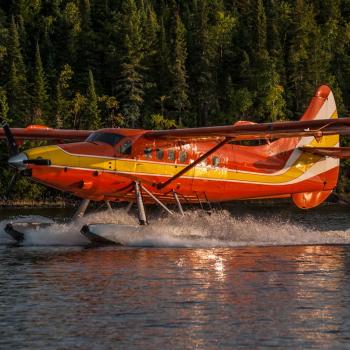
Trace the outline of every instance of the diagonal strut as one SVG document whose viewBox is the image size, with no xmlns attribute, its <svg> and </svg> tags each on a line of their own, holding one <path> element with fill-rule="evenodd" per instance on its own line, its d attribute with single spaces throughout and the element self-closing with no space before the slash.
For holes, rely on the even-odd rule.
<svg viewBox="0 0 350 350">
<path fill-rule="evenodd" d="M 156 185 L 157 189 L 162 189 L 167 186 L 172 182 L 187 172 L 205 159 L 215 152 L 220 148 L 232 140 L 231 139 L 230 137 L 226 137 L 220 142 L 215 146 L 208 151 L 193 162 L 180 171 L 172 177 L 162 183 L 160 183 Z"/>
</svg>

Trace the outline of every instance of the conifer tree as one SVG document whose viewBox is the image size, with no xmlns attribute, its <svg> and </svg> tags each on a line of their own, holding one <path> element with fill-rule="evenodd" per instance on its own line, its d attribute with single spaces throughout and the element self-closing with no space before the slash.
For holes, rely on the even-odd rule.
<svg viewBox="0 0 350 350">
<path fill-rule="evenodd" d="M 29 97 L 27 91 L 27 86 L 26 71 L 23 59 L 17 27 L 13 16 L 12 18 L 7 49 L 8 55 L 9 72 L 8 81 L 8 97 L 11 117 L 25 122 L 29 122 L 29 120 L 24 120 L 23 117 L 27 116 L 29 112 Z"/>
<path fill-rule="evenodd" d="M 150 1 L 148 0 L 142 3 L 139 9 L 141 18 L 141 22 L 143 35 L 142 34 L 144 49 L 143 47 L 142 69 L 144 97 L 144 101 L 142 107 L 142 111 L 141 115 L 152 113 L 154 109 L 154 104 L 158 96 L 158 84 L 157 79 L 159 64 L 156 56 L 159 54 L 159 35 L 160 27 L 156 13 Z"/>
<path fill-rule="evenodd" d="M 144 101 L 144 81 L 142 72 L 143 70 L 142 61 L 144 57 L 144 42 L 142 32 L 141 13 L 137 7 L 135 0 L 126 0 L 123 4 L 122 8 L 123 18 L 122 24 L 123 44 L 124 53 L 122 58 L 120 78 L 118 82 L 118 88 L 121 104 L 121 111 L 126 116 L 127 120 L 132 127 L 136 126 L 140 122 L 141 111 L 141 107 Z"/>
<path fill-rule="evenodd" d="M 256 53 L 255 68 L 256 89 L 257 93 L 256 98 L 256 112 L 262 121 L 275 121 L 279 119 L 283 119 L 285 114 L 285 108 L 286 104 L 284 98 L 284 89 L 280 82 L 280 77 L 276 70 L 276 66 L 267 49 L 267 22 L 265 8 L 264 4 L 262 0 L 258 0 L 256 9 L 255 46 Z"/>
<path fill-rule="evenodd" d="M 93 59 L 95 47 L 94 40 L 95 35 L 92 30 L 91 15 L 91 9 L 90 0 L 80 0 L 79 12 L 81 19 L 81 29 L 77 35 L 77 41 L 76 45 L 77 55 L 78 60 L 84 62 L 84 66 L 78 65 L 76 66 L 75 73 L 80 86 L 85 87 L 88 83 L 86 71 L 86 66 L 90 67 L 94 67 L 96 63 Z"/>
<path fill-rule="evenodd" d="M 171 71 L 172 73 L 172 87 L 170 93 L 173 104 L 177 113 L 178 119 L 178 124 L 181 125 L 182 123 L 182 114 L 189 107 L 187 78 L 186 65 L 185 67 L 187 56 L 187 47 L 185 33 L 186 35 L 185 28 L 177 11 L 175 15 L 174 31 L 173 36 L 174 34 L 173 62 Z"/>
<path fill-rule="evenodd" d="M 94 86 L 104 96 L 117 96 L 120 104 L 112 110 L 115 115 L 123 114 L 128 125 L 140 126 L 148 124 L 145 119 L 160 112 L 170 118 L 181 119 L 180 115 L 189 117 L 185 120 L 189 126 L 221 123 L 252 115 L 262 121 L 297 116 L 303 111 L 316 86 L 322 83 L 329 83 L 335 92 L 340 111 L 350 109 L 350 89 L 346 83 L 350 78 L 350 33 L 348 5 L 343 0 L 288 0 L 284 1 L 270 0 L 240 1 L 214 0 L 167 1 L 139 0 L 111 1 L 101 0 L 59 0 L 45 1 L 11 0 L 0 4 L 0 63 L 4 68 L 0 73 L 0 85 L 4 87 L 8 100 L 10 117 L 15 118 L 14 122 L 38 109 L 37 105 L 44 90 L 44 101 L 52 100 L 54 105 L 65 105 L 63 116 L 65 126 L 73 125 L 78 128 L 81 114 L 86 108 L 86 94 L 81 93 L 90 84 L 86 66 L 94 72 Z M 57 82 L 62 78 L 56 72 L 68 62 L 75 74 L 67 89 Z M 42 86 L 37 61 L 33 59 L 33 49 L 39 38 L 45 89 L 35 87 Z M 29 77 L 33 84 L 30 90 L 27 81 Z"/>
<path fill-rule="evenodd" d="M 87 95 L 86 109 L 87 115 L 87 121 L 86 125 L 83 125 L 83 127 L 91 129 L 99 129 L 101 126 L 101 122 L 100 111 L 98 105 L 98 97 L 95 90 L 95 86 L 93 74 L 91 70 L 89 70 L 89 81 Z"/>
<path fill-rule="evenodd" d="M 197 121 L 196 124 L 203 125 L 209 125 L 209 111 L 215 109 L 216 101 L 216 89 L 214 84 L 214 80 L 212 66 L 213 63 L 210 48 L 213 43 L 210 40 L 209 15 L 209 9 L 208 0 L 199 1 L 193 0 L 193 9 L 194 17 L 191 26 L 191 34 L 190 39 L 192 52 L 191 53 L 191 78 L 192 84 L 191 88 L 192 92 L 192 98 L 197 109 L 195 112 Z"/>
<path fill-rule="evenodd" d="M 169 92 L 170 69 L 171 64 L 170 63 L 170 59 L 171 53 L 170 53 L 168 36 L 166 31 L 165 18 L 161 17 L 160 33 L 159 54 L 157 57 L 159 67 L 157 77 L 159 88 L 161 95 L 165 95 Z"/>
<path fill-rule="evenodd" d="M 36 46 L 35 63 L 34 88 L 35 93 L 33 103 L 34 114 L 36 123 L 45 123 L 48 118 L 47 114 L 48 112 L 48 105 L 47 84 L 45 74 L 42 63 L 38 41 Z"/>
<path fill-rule="evenodd" d="M 56 87 L 55 106 L 55 127 L 60 128 L 62 127 L 71 128 L 75 126 L 74 120 L 71 115 L 70 104 L 71 93 L 70 88 L 70 82 L 74 74 L 72 69 L 67 63 L 61 71 L 58 80 Z"/>
<path fill-rule="evenodd" d="M 315 20 L 315 15 L 312 7 L 304 0 L 296 0 L 295 10 L 293 16 L 293 30 L 291 33 L 291 42 L 290 49 L 288 53 L 288 80 L 291 87 L 289 96 L 292 98 L 293 104 L 292 109 L 298 113 L 296 114 L 301 114 L 307 102 L 306 97 L 313 93 L 317 80 L 309 81 L 312 77 L 308 68 L 308 61 L 317 53 L 311 50 L 314 43 L 315 50 L 319 43 L 320 37 L 316 33 L 318 29 Z"/>
<path fill-rule="evenodd" d="M 8 116 L 9 108 L 8 106 L 6 92 L 4 88 L 0 87 L 0 116 L 5 120 L 7 120 Z"/>
</svg>

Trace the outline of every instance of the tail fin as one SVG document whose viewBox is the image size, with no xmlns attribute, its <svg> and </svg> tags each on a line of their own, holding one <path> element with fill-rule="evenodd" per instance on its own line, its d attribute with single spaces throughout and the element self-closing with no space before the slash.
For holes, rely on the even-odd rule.
<svg viewBox="0 0 350 350">
<path fill-rule="evenodd" d="M 337 118 L 337 111 L 334 96 L 330 88 L 325 85 L 323 85 L 318 88 L 307 109 L 304 114 L 301 118 L 302 121 L 311 120 L 317 120 L 324 119 Z"/>
<path fill-rule="evenodd" d="M 292 198 L 295 204 L 301 208 L 311 208 L 317 206 L 325 200 L 336 186 L 339 172 L 339 159 L 308 154 L 303 153 L 300 158 L 306 157 L 308 163 L 313 162 L 314 164 L 306 170 L 303 176 L 305 179 L 309 179 L 310 187 L 319 187 L 318 191 L 305 192 L 292 194 Z M 311 120 L 337 118 L 338 116 L 334 96 L 331 90 L 328 86 L 324 85 L 318 88 L 314 97 L 313 97 L 309 106 L 301 119 L 302 121 Z M 331 136 L 324 136 L 319 139 L 312 137 L 304 137 L 300 138 L 296 147 L 339 147 L 339 135 L 333 135 Z"/>
</svg>

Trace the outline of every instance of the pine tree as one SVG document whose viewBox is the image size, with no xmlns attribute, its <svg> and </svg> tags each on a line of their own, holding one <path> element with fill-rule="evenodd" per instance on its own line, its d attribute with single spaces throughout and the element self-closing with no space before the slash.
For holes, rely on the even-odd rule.
<svg viewBox="0 0 350 350">
<path fill-rule="evenodd" d="M 86 66 L 91 68 L 95 68 L 96 61 L 94 61 L 95 41 L 95 35 L 92 29 L 91 13 L 91 9 L 90 0 L 80 0 L 80 4 L 79 11 L 81 19 L 81 29 L 77 35 L 77 39 L 76 48 L 78 60 L 85 63 L 83 66 L 77 65 L 75 72 L 79 85 L 83 88 L 88 84 Z"/>
<path fill-rule="evenodd" d="M 209 115 L 212 110 L 215 110 L 217 99 L 215 83 L 215 80 L 213 74 L 213 62 L 211 54 L 211 46 L 215 44 L 210 41 L 209 12 L 208 0 L 199 1 L 193 0 L 193 9 L 194 17 L 191 23 L 191 30 L 190 43 L 191 49 L 190 72 L 192 85 L 191 87 L 193 103 L 196 108 L 195 114 L 197 115 L 196 120 L 197 118 L 196 124 L 205 126 L 209 124 Z"/>
<path fill-rule="evenodd" d="M 74 67 L 77 61 L 77 57 L 78 39 L 81 32 L 81 15 L 79 10 L 79 6 L 74 2 L 68 2 L 65 7 L 61 16 L 60 17 L 60 23 L 59 40 L 57 44 L 60 48 L 64 49 L 60 53 L 62 63 L 67 63 Z"/>
<path fill-rule="evenodd" d="M 5 120 L 7 120 L 8 116 L 9 108 L 8 106 L 6 92 L 4 88 L 0 87 L 0 116 Z"/>
<path fill-rule="evenodd" d="M 46 123 L 47 119 L 48 105 L 47 84 L 45 74 L 42 63 L 41 59 L 40 50 L 38 41 L 36 47 L 35 64 L 34 87 L 34 95 L 33 106 L 35 119 L 35 123 Z"/>
<path fill-rule="evenodd" d="M 55 106 L 55 127 L 60 128 L 62 127 L 71 128 L 75 127 L 75 121 L 74 117 L 71 112 L 70 105 L 70 100 L 72 94 L 70 90 L 70 82 L 74 74 L 72 69 L 67 63 L 61 71 L 58 80 L 56 87 Z"/>
<path fill-rule="evenodd" d="M 133 127 L 143 121 L 140 120 L 141 112 L 141 107 L 144 101 L 144 80 L 142 72 L 143 70 L 142 61 L 144 57 L 144 48 L 145 46 L 142 34 L 141 13 L 134 0 L 126 0 L 123 4 L 122 10 L 123 16 L 122 28 L 123 32 L 123 47 L 124 53 L 122 58 L 120 78 L 118 82 L 118 88 L 121 104 L 121 111 L 126 117 L 130 125 Z"/>
<path fill-rule="evenodd" d="M 8 45 L 8 60 L 10 67 L 13 63 L 16 66 L 17 72 L 22 76 L 19 78 L 25 80 L 26 71 L 21 48 L 19 36 L 16 23 L 14 17 L 12 16 L 9 35 Z"/>
<path fill-rule="evenodd" d="M 285 108 L 286 104 L 284 98 L 284 89 L 280 82 L 280 77 L 276 70 L 276 66 L 267 49 L 267 24 L 265 8 L 264 4 L 262 0 L 259 0 L 256 8 L 256 27 L 254 28 L 255 36 L 255 52 L 256 50 L 255 64 L 256 96 L 256 112 L 261 121 L 275 121 L 279 119 L 283 119 L 285 114 Z"/>
<path fill-rule="evenodd" d="M 171 55 L 168 42 L 169 42 L 167 33 L 166 31 L 165 18 L 161 18 L 160 35 L 159 51 L 159 55 L 157 55 L 157 61 L 159 66 L 157 74 L 157 79 L 159 88 L 161 95 L 167 95 L 169 91 L 170 71 L 171 64 L 170 61 L 170 57 Z"/>
<path fill-rule="evenodd" d="M 187 56 L 187 44 L 186 46 L 185 28 L 178 13 L 176 13 L 175 18 L 174 39 L 173 58 L 173 62 L 171 70 L 172 74 L 172 87 L 170 93 L 170 95 L 178 117 L 178 124 L 181 125 L 182 123 L 182 115 L 185 110 L 189 107 L 187 78 L 186 65 L 185 67 Z"/>
<path fill-rule="evenodd" d="M 56 87 L 55 105 L 56 109 L 55 120 L 54 127 L 59 129 L 63 127 L 64 123 L 64 120 L 65 100 L 62 93 L 60 84 L 58 83 Z"/>
<path fill-rule="evenodd" d="M 9 110 L 10 117 L 28 123 L 29 119 L 23 119 L 23 117 L 27 116 L 29 112 L 29 96 L 27 92 L 27 84 L 26 71 L 23 59 L 17 27 L 13 16 L 12 18 L 7 49 L 8 55 L 8 64 L 9 68 L 8 79 L 8 96 L 10 112 Z"/>
<path fill-rule="evenodd" d="M 313 94 L 316 85 L 319 81 L 318 77 L 313 75 L 309 68 L 314 69 L 319 68 L 309 66 L 308 62 L 315 59 L 317 54 L 320 37 L 319 29 L 315 20 L 315 14 L 312 6 L 304 0 L 296 0 L 295 9 L 293 15 L 293 26 L 294 30 L 291 33 L 291 43 L 288 55 L 288 62 L 287 66 L 288 70 L 288 79 L 290 86 L 290 92 L 289 97 L 292 101 L 288 102 L 295 104 L 291 107 L 299 116 L 306 106 L 308 96 Z"/>
<path fill-rule="evenodd" d="M 88 123 L 85 125 L 83 125 L 83 127 L 95 130 L 95 129 L 99 129 L 101 126 L 101 122 L 100 111 L 98 105 L 98 97 L 95 90 L 95 86 L 93 74 L 91 70 L 89 70 L 89 82 L 87 94 L 87 106 L 86 104 L 87 119 Z"/>
<path fill-rule="evenodd" d="M 147 115 L 153 112 L 155 103 L 159 95 L 159 89 L 157 80 L 159 65 L 159 61 L 157 58 L 159 47 L 159 40 L 160 24 L 159 26 L 157 15 L 150 1 L 148 0 L 143 2 L 139 8 L 141 19 L 143 46 L 144 44 L 143 53 L 143 57 L 141 62 L 142 66 L 143 85 L 144 95 L 144 101 L 142 107 L 142 113 Z"/>
</svg>

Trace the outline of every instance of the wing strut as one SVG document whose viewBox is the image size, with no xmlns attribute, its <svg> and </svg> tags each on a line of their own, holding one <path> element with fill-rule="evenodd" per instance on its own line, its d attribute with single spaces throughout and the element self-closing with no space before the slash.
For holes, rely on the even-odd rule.
<svg viewBox="0 0 350 350">
<path fill-rule="evenodd" d="M 220 148 L 232 140 L 231 139 L 230 137 L 226 137 L 220 142 L 215 146 L 208 151 L 193 162 L 191 163 L 172 177 L 162 183 L 160 183 L 156 185 L 157 189 L 162 189 L 167 186 L 172 182 L 187 172 L 205 159 L 215 152 Z"/>
<path fill-rule="evenodd" d="M 324 157 L 326 157 L 326 156 L 335 158 L 342 159 L 350 158 L 350 147 L 315 147 L 305 146 L 303 147 L 299 147 L 299 149 L 305 152 L 313 154 Z"/>
</svg>

